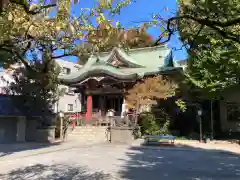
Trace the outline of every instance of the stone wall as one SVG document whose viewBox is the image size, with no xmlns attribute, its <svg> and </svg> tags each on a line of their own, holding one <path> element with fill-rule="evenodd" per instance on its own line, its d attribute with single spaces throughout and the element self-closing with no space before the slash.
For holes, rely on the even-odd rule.
<svg viewBox="0 0 240 180">
<path fill-rule="evenodd" d="M 16 140 L 19 142 L 24 142 L 26 139 L 26 117 L 17 117 L 18 121 L 17 122 L 17 127 Z"/>
<path fill-rule="evenodd" d="M 55 140 L 55 126 L 51 126 L 53 127 L 49 127 L 45 129 L 36 129 L 36 141 L 39 142 L 54 142 Z"/>
<path fill-rule="evenodd" d="M 38 124 L 38 122 L 39 118 L 32 118 L 34 117 L 27 119 L 26 126 L 26 141 L 35 141 L 36 139 L 36 131 Z"/>
<path fill-rule="evenodd" d="M 109 140 L 109 133 L 107 129 L 107 127 L 99 126 L 78 126 L 72 131 L 71 127 L 69 127 L 68 136 L 67 134 L 66 140 L 70 141 L 74 140 L 75 141 L 89 142 L 94 143 L 101 143 L 108 142 Z"/>
<path fill-rule="evenodd" d="M 18 119 L 15 117 L 0 117 L 0 143 L 4 143 L 15 142 L 16 140 L 17 129 L 17 125 Z"/>
<path fill-rule="evenodd" d="M 131 144 L 133 142 L 134 138 L 133 133 L 133 129 L 128 127 L 111 127 L 110 131 L 111 133 L 111 140 L 110 138 L 111 143 L 118 143 Z"/>
<path fill-rule="evenodd" d="M 47 128 L 42 129 L 38 129 L 39 125 L 39 124 L 41 117 L 30 117 L 32 118 L 28 118 L 26 122 L 26 141 L 46 142 L 54 142 L 55 138 L 55 126 L 50 126 Z"/>
<path fill-rule="evenodd" d="M 39 126 L 39 122 L 41 122 L 41 117 L 29 117 L 26 122 L 26 141 L 37 141 L 38 135 L 37 130 Z"/>
<path fill-rule="evenodd" d="M 55 139 L 55 127 L 50 127 L 43 129 L 38 129 L 39 119 L 41 117 L 37 117 L 27 118 L 23 116 L 17 116 L 15 117 L 0 117 L 0 143 L 20 142 L 28 141 L 47 142 L 53 142 Z"/>
</svg>

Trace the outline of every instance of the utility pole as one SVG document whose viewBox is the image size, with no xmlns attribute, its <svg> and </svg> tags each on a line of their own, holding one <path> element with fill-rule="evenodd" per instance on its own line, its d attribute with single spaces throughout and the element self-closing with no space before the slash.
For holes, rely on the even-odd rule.
<svg viewBox="0 0 240 180">
<path fill-rule="evenodd" d="M 199 108 L 197 114 L 199 122 L 199 128 L 200 138 L 200 142 L 202 142 L 202 112 L 201 108 Z"/>
<path fill-rule="evenodd" d="M 214 128 L 213 115 L 213 101 L 211 98 L 211 140 L 215 139 L 214 138 Z"/>
</svg>

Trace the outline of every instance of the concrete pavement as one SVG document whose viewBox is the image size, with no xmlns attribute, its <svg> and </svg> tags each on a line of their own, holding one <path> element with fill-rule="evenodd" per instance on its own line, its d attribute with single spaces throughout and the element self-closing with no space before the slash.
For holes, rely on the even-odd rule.
<svg viewBox="0 0 240 180">
<path fill-rule="evenodd" d="M 48 147 L 43 151 L 42 149 L 36 150 L 38 154 L 32 154 L 32 151 L 27 151 L 10 154 L 0 158 L 0 180 L 24 179 L 29 180 L 39 179 L 43 180 L 60 179 L 103 180 L 113 179 L 112 180 L 120 179 L 127 180 L 144 180 L 148 179 L 155 180 L 202 180 L 240 180 L 240 156 L 221 153 L 219 150 L 201 149 L 192 148 L 192 149 L 184 150 L 173 148 L 148 148 L 137 145 L 140 142 L 135 142 L 134 146 L 105 144 L 89 145 L 82 146 L 78 144 L 73 147 L 74 143 L 65 144 L 53 147 Z"/>
</svg>

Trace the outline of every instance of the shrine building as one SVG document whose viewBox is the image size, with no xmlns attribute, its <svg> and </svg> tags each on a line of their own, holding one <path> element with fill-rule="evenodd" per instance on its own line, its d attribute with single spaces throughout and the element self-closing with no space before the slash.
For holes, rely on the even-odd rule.
<svg viewBox="0 0 240 180">
<path fill-rule="evenodd" d="M 176 67 L 175 68 L 171 50 L 165 46 L 158 46 L 154 47 L 151 47 L 132 49 L 126 51 L 120 48 L 113 48 L 111 52 L 103 52 L 96 55 L 91 55 L 86 63 L 79 71 L 65 75 L 60 76 L 59 78 L 62 83 L 76 89 L 74 90 L 82 94 L 82 106 L 86 112 L 85 116 L 86 120 L 90 120 L 95 116 L 105 116 L 109 109 L 113 109 L 116 116 L 121 116 L 125 110 L 126 105 L 125 102 L 125 97 L 127 90 L 131 88 L 139 80 L 156 75 L 163 75 L 171 77 L 177 77 L 182 71 L 182 67 Z"/>
</svg>

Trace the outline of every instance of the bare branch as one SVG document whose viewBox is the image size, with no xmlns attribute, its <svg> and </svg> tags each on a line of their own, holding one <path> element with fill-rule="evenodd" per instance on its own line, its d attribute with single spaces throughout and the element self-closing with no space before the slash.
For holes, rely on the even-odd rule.
<svg viewBox="0 0 240 180">
<path fill-rule="evenodd" d="M 165 41 L 161 42 L 162 38 L 162 36 L 159 37 L 156 41 L 154 45 L 155 46 L 159 44 L 163 44 L 169 41 L 170 41 L 171 37 L 174 33 L 175 32 L 171 27 L 173 21 L 184 19 L 189 19 L 199 23 L 199 24 L 203 25 L 201 29 L 205 26 L 207 26 L 213 29 L 219 34 L 227 39 L 229 39 L 238 43 L 240 43 L 240 36 L 236 34 L 222 30 L 223 28 L 235 25 L 240 24 L 240 17 L 238 17 L 234 19 L 223 22 L 211 20 L 208 19 L 210 18 L 206 18 L 202 19 L 187 15 L 182 15 L 184 16 L 178 16 L 170 18 L 167 21 L 167 25 L 168 37 Z M 196 34 L 198 34 L 202 31 L 200 29 L 200 32 Z"/>
<path fill-rule="evenodd" d="M 238 17 L 234 19 L 223 22 L 211 20 L 207 19 L 209 18 L 201 19 L 191 16 L 187 15 L 182 15 L 184 16 L 179 16 L 173 17 L 169 19 L 168 18 L 168 23 L 169 21 L 171 22 L 175 20 L 188 19 L 190 19 L 199 23 L 200 24 L 202 24 L 210 27 L 214 26 L 225 27 L 236 25 L 240 23 L 240 17 Z"/>
<path fill-rule="evenodd" d="M 156 43 L 155 41 L 154 46 L 161 44 L 163 44 L 169 41 L 170 41 L 171 37 L 174 33 L 174 30 L 171 29 L 171 21 L 168 20 L 167 24 L 167 28 L 166 29 L 168 33 L 168 36 L 166 40 L 161 42 L 160 42 L 162 38 L 162 36 L 156 40 Z M 162 33 L 163 34 L 166 32 Z"/>
<path fill-rule="evenodd" d="M 222 22 L 211 20 L 208 19 L 210 18 L 200 19 L 192 16 L 186 15 L 183 16 L 173 17 L 169 19 L 168 18 L 168 23 L 172 24 L 171 23 L 176 20 L 186 19 L 190 19 L 199 23 L 199 24 L 207 26 L 215 30 L 221 35 L 226 38 L 234 41 L 238 43 L 240 43 L 240 37 L 239 35 L 235 35 L 229 32 L 223 31 L 222 28 L 232 26 L 240 23 L 240 17 L 236 18 L 235 19 L 223 22 Z"/>
<path fill-rule="evenodd" d="M 28 70 L 33 72 L 37 72 L 36 70 L 31 67 L 27 59 L 24 58 L 21 53 L 16 50 L 15 50 L 11 48 L 1 47 L 0 49 L 1 49 L 14 55 L 16 55 L 16 56 L 23 64 Z"/>
</svg>

